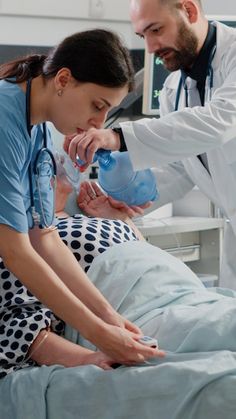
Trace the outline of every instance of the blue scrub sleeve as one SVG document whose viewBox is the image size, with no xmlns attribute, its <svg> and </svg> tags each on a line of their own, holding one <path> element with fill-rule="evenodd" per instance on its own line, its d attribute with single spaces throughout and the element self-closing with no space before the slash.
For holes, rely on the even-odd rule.
<svg viewBox="0 0 236 419">
<path fill-rule="evenodd" d="M 27 154 L 28 150 L 25 146 L 25 141 L 22 141 L 22 138 L 18 138 L 11 132 L 4 131 L 3 127 L 0 127 L 0 142 L 1 146 L 0 161 L 0 223 L 11 227 L 19 232 L 26 233 L 28 232 L 28 224 L 25 205 L 22 190 L 22 178 L 24 170 L 24 164 L 27 160 Z"/>
</svg>

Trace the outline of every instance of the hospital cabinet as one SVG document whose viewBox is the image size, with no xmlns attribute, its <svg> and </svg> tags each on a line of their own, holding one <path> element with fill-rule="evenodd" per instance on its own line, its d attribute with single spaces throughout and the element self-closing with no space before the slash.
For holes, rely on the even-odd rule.
<svg viewBox="0 0 236 419">
<path fill-rule="evenodd" d="M 174 216 L 161 219 L 156 219 L 150 215 L 136 219 L 135 223 L 140 230 L 147 241 L 148 242 L 167 251 L 187 264 L 194 272 L 207 281 L 207 278 L 214 278 L 216 283 L 219 276 L 221 259 L 224 223 L 223 218 Z"/>
</svg>

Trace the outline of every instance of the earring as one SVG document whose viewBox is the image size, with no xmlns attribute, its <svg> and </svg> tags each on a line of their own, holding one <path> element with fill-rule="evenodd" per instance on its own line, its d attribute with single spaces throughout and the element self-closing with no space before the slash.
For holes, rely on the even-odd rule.
<svg viewBox="0 0 236 419">
<path fill-rule="evenodd" d="M 62 96 L 63 90 L 61 89 L 57 91 L 58 96 Z"/>
</svg>

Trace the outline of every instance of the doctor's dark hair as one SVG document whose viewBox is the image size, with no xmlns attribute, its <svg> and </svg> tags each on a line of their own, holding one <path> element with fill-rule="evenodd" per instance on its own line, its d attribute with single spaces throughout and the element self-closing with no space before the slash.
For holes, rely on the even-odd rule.
<svg viewBox="0 0 236 419">
<path fill-rule="evenodd" d="M 40 75 L 46 80 L 54 77 L 60 69 L 65 67 L 69 69 L 73 77 L 79 82 L 85 82 L 92 83 L 108 87 L 119 87 L 128 86 L 129 91 L 132 91 L 134 86 L 134 71 L 128 49 L 124 45 L 117 34 L 107 30 L 99 29 L 93 29 L 76 33 L 66 38 L 56 47 L 51 50 L 48 55 L 29 55 L 4 64 L 0 66 L 0 79 L 6 79 L 15 78 L 15 80 L 8 80 L 14 83 L 20 83 L 26 81 L 30 78 L 34 78 Z"/>
</svg>

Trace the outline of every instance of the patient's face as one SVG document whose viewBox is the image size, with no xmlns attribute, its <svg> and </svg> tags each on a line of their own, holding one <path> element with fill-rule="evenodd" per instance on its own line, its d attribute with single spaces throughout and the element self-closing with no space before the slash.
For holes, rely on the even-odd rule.
<svg viewBox="0 0 236 419">
<path fill-rule="evenodd" d="M 73 191 L 73 187 L 72 186 L 67 179 L 67 177 L 65 176 L 60 176 L 62 177 L 57 177 L 57 184 L 55 194 L 55 212 L 57 213 L 64 210 L 69 194 Z"/>
</svg>

